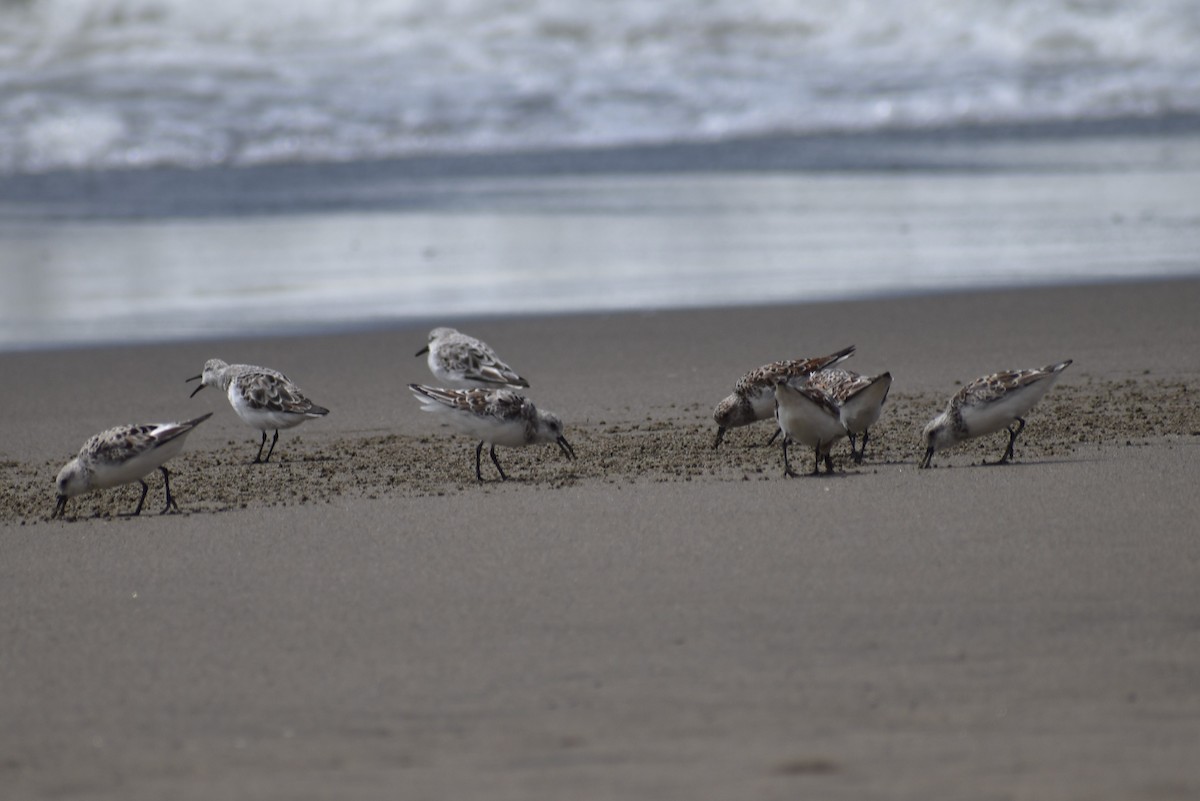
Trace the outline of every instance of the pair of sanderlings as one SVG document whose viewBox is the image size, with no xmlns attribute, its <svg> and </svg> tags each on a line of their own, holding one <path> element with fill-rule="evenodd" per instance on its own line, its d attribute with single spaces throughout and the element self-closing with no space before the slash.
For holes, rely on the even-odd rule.
<svg viewBox="0 0 1200 801">
<path fill-rule="evenodd" d="M 720 446 L 727 429 L 774 417 L 778 428 L 769 443 L 782 431 L 785 475 L 794 475 L 788 457 L 788 448 L 794 441 L 812 447 L 816 456 L 815 474 L 823 457 L 827 470 L 832 472 L 831 447 L 839 438 L 850 437 L 852 459 L 860 464 L 865 455 L 870 429 L 878 420 L 892 382 L 890 372 L 868 377 L 834 366 L 855 354 L 855 346 L 850 346 L 826 356 L 771 362 L 747 373 L 735 384 L 734 392 L 720 402 L 714 411 L 718 432 L 713 448 Z M 857 448 L 856 439 L 862 435 L 862 449 Z"/>
<path fill-rule="evenodd" d="M 563 424 L 556 415 L 539 409 L 526 397 L 516 392 L 515 388 L 529 387 L 529 383 L 498 357 L 492 348 L 480 340 L 447 327 L 438 327 L 430 332 L 427 345 L 414 355 L 426 355 L 429 368 L 437 379 L 455 388 L 442 388 L 412 383 L 408 386 L 422 405 L 422 410 L 438 414 L 459 431 L 479 440 L 475 450 L 475 470 L 477 479 L 482 481 L 482 452 L 485 445 L 489 446 L 489 455 L 502 480 L 508 479 L 496 455 L 496 446 L 519 447 L 541 443 L 556 443 L 567 458 L 575 459 L 575 452 L 563 435 Z"/>
<path fill-rule="evenodd" d="M 886 372 L 876 376 L 865 376 L 846 370 L 835 369 L 815 372 L 804 384 L 792 379 L 779 381 L 775 387 L 777 425 L 784 435 L 783 442 L 784 474 L 794 476 L 788 457 L 789 445 L 796 442 L 812 448 L 814 453 L 813 475 L 818 474 L 823 459 L 827 473 L 833 473 L 832 445 L 845 436 L 850 439 L 852 460 L 860 465 L 865 457 L 870 427 L 878 421 L 892 383 L 891 373 Z M 862 450 L 856 450 L 855 440 L 860 433 L 862 437 Z"/>
<path fill-rule="evenodd" d="M 148 489 L 144 477 L 157 469 L 163 473 L 166 501 L 162 514 L 179 510 L 171 492 L 165 462 L 179 453 L 187 436 L 196 425 L 211 417 L 210 413 L 182 422 L 118 426 L 97 434 L 85 442 L 78 455 L 61 470 L 56 480 L 58 495 L 53 516 L 64 516 L 68 498 L 93 490 L 108 488 L 136 481 L 142 484 L 143 491 L 133 515 L 140 515 Z M 207 361 L 201 374 L 188 379 L 202 381 L 191 396 L 207 386 L 217 386 L 224 390 L 233 409 L 245 423 L 263 432 L 260 446 L 253 463 L 268 463 L 278 439 L 278 430 L 298 425 L 306 420 L 328 414 L 328 410 L 313 403 L 283 374 L 269 368 L 240 364 L 230 365 L 218 359 Z M 261 457 L 269 429 L 275 432 L 266 458 Z"/>
</svg>

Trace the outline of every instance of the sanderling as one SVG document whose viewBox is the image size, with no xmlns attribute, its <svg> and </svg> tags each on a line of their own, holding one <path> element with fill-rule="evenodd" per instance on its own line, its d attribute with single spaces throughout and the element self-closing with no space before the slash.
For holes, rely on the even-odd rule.
<svg viewBox="0 0 1200 801">
<path fill-rule="evenodd" d="M 849 358 L 856 351 L 853 345 L 827 356 L 805 359 L 775 361 L 748 372 L 739 379 L 735 385 L 734 392 L 717 404 L 713 416 L 719 428 L 712 448 L 718 448 L 728 428 L 745 426 L 774 416 L 776 403 L 775 396 L 775 386 L 778 380 L 804 378 Z"/>
<path fill-rule="evenodd" d="M 966 385 L 951 398 L 946 409 L 927 424 L 924 430 L 927 449 L 920 468 L 930 468 L 934 453 L 969 439 L 1007 429 L 1009 436 L 1007 447 L 998 464 L 1005 464 L 1012 458 L 1015 440 L 1025 426 L 1024 416 L 1048 392 L 1063 370 L 1073 362 L 1067 360 L 1041 368 L 1001 372 L 979 378 Z"/>
<path fill-rule="evenodd" d="M 56 478 L 57 498 L 52 518 L 64 516 L 68 499 L 95 489 L 103 489 L 137 481 L 143 486 L 140 499 L 131 516 L 140 515 L 148 490 L 144 477 L 157 468 L 163 474 L 166 502 L 161 514 L 179 510 L 170 490 L 168 472 L 163 464 L 180 452 L 187 436 L 197 425 L 210 417 L 210 412 L 189 421 L 153 424 L 117 426 L 90 437 L 74 458 L 63 467 Z"/>
<path fill-rule="evenodd" d="M 475 453 L 476 476 L 481 482 L 481 453 L 485 443 L 490 445 L 490 455 L 503 481 L 508 479 L 497 458 L 495 446 L 519 447 L 539 443 L 557 443 L 564 454 L 570 459 L 575 459 L 575 452 L 563 435 L 563 424 L 556 415 L 536 409 L 531 401 L 514 391 L 506 389 L 443 389 L 410 383 L 409 388 L 423 405 L 421 409 L 444 415 L 450 423 L 463 432 L 480 440 Z"/>
<path fill-rule="evenodd" d="M 847 435 L 847 430 L 841 419 L 840 409 L 836 401 L 823 390 L 805 383 L 799 384 L 781 378 L 775 385 L 777 423 L 783 434 L 784 476 L 798 475 L 791 469 L 788 457 L 788 446 L 792 441 L 814 448 L 815 460 L 812 475 L 817 475 L 823 457 L 827 473 L 834 472 L 830 451 L 834 442 Z"/>
<path fill-rule="evenodd" d="M 810 379 L 810 384 L 823 390 L 838 403 L 842 422 L 847 430 L 851 446 L 852 459 L 857 464 L 861 464 L 865 456 L 865 451 L 869 437 L 869 428 L 878 421 L 892 382 L 890 372 L 873 377 L 838 368 L 833 368 L 815 372 Z M 856 450 L 856 437 L 862 435 L 862 450 Z"/>
<path fill-rule="evenodd" d="M 429 332 L 428 344 L 414 355 L 418 356 L 428 353 L 428 365 L 431 372 L 441 381 L 454 387 L 479 388 L 529 387 L 529 383 L 501 360 L 492 348 L 480 340 L 447 327 L 438 327 Z"/>
<path fill-rule="evenodd" d="M 198 379 L 202 382 L 191 394 L 190 398 L 207 386 L 216 386 L 227 392 L 228 400 L 237 414 L 246 424 L 263 432 L 259 450 L 253 463 L 268 463 L 278 438 L 278 429 L 294 427 L 309 419 L 327 415 L 329 410 L 314 404 L 283 374 L 269 368 L 240 364 L 230 365 L 219 359 L 210 359 L 205 364 L 202 374 L 186 379 L 187 383 Z M 270 429 L 275 431 L 265 460 L 261 455 Z"/>
</svg>

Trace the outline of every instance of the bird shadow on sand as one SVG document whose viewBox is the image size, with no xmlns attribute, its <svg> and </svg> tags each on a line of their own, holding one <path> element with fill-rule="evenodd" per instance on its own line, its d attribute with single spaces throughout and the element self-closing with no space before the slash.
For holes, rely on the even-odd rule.
<svg viewBox="0 0 1200 801">
<path fill-rule="evenodd" d="M 1098 463 L 1106 460 L 1096 457 L 1061 457 L 1063 458 L 1029 459 L 1011 460 L 1006 462 L 1002 462 L 998 460 L 990 461 L 985 460 L 963 464 L 957 463 L 933 464 L 926 472 L 939 469 L 955 469 L 988 468 L 1003 469 L 1007 468 L 1016 469 L 1042 466 Z M 916 466 L 918 461 L 901 463 Z"/>
</svg>

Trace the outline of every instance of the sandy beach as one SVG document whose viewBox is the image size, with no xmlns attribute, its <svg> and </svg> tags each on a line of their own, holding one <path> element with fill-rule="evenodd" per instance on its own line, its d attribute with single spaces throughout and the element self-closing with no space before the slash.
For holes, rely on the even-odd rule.
<svg viewBox="0 0 1200 801">
<path fill-rule="evenodd" d="M 1200 794 L 1200 602 L 1197 480 L 1200 280 L 1184 280 L 940 295 L 778 307 L 464 321 L 532 381 L 531 398 L 562 416 L 579 459 L 569 463 L 552 447 L 500 452 L 511 481 L 474 481 L 474 443 L 430 422 L 404 386 L 430 380 L 418 350 L 426 330 L 409 326 L 338 335 L 0 354 L 2 467 L 0 600 L 5 622 L 0 673 L 0 781 L 5 798 L 483 798 L 1186 799 Z M 825 353 L 855 343 L 853 369 L 894 374 L 893 391 L 861 468 L 839 447 L 833 477 L 786 479 L 766 424 L 732 431 L 714 452 L 711 409 L 745 370 L 775 358 Z M 137 502 L 136 485 L 74 499 L 65 521 L 51 521 L 54 474 L 90 434 L 120 422 L 182 419 L 214 411 L 170 468 L 181 515 L 114 518 Z M 937 456 L 937 469 L 917 472 L 920 429 L 962 382 L 996 369 L 1044 365 L 1068 357 L 1075 362 L 1030 418 L 1011 466 L 982 466 L 1003 450 L 1003 434 Z M 278 367 L 333 413 L 283 433 L 270 466 L 248 465 L 258 443 L 219 393 L 183 383 L 212 356 Z M 152 477 L 147 510 L 161 507 L 161 481 Z"/>
</svg>

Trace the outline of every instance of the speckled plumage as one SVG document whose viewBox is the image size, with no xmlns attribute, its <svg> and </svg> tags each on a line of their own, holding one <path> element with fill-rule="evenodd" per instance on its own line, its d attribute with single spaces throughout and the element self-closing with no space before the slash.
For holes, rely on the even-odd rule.
<svg viewBox="0 0 1200 801">
<path fill-rule="evenodd" d="M 563 435 L 563 424 L 555 414 L 538 410 L 531 400 L 510 389 L 445 389 L 410 383 L 409 388 L 423 405 L 421 409 L 442 415 L 448 423 L 479 441 L 476 451 L 476 476 L 481 481 L 481 455 L 483 444 L 489 444 L 491 457 L 502 479 L 507 479 L 495 453 L 495 446 L 520 447 L 540 443 L 556 443 L 568 458 L 574 459 L 574 451 Z"/>
<path fill-rule="evenodd" d="M 795 381 L 805 379 L 852 356 L 856 346 L 850 346 L 829 355 L 820 357 L 777 361 L 763 365 L 744 374 L 736 383 L 733 392 L 716 405 L 713 416 L 718 426 L 718 432 L 713 448 L 720 446 L 727 429 L 749 425 L 760 420 L 772 418 L 775 412 L 775 387 L 779 380 Z"/>
<path fill-rule="evenodd" d="M 921 467 L 930 467 L 935 452 L 951 447 L 965 440 L 1008 429 L 1009 443 L 999 463 L 1005 463 L 1013 457 L 1013 446 L 1025 423 L 1024 417 L 1047 392 L 1072 360 L 1067 360 L 1047 367 L 997 372 L 977 379 L 962 387 L 950 400 L 945 410 L 927 424 L 924 431 L 927 448 Z M 1019 424 L 1015 431 L 1011 426 L 1014 422 Z"/>
<path fill-rule="evenodd" d="M 419 356 L 428 353 L 427 362 L 430 370 L 439 381 L 454 387 L 464 387 L 468 388 L 529 387 L 529 383 L 499 358 L 495 351 L 483 341 L 447 327 L 438 327 L 429 332 L 428 344 L 415 354 Z"/>
<path fill-rule="evenodd" d="M 209 413 L 188 421 L 167 423 L 126 425 L 110 428 L 89 438 L 76 456 L 63 467 L 56 478 L 57 502 L 52 517 L 64 515 L 68 498 L 93 490 L 108 488 L 136 481 L 142 484 L 143 492 L 133 515 L 140 514 L 149 487 L 142 478 L 157 469 L 163 473 L 166 501 L 163 513 L 178 508 L 171 494 L 168 475 L 164 463 L 180 451 L 186 437 L 197 425 L 210 417 Z"/>
<path fill-rule="evenodd" d="M 278 439 L 278 429 L 294 427 L 307 420 L 327 415 L 329 410 L 314 403 L 292 382 L 279 371 L 254 365 L 238 364 L 230 365 L 219 359 L 211 359 L 206 362 L 202 373 L 186 381 L 201 380 L 200 384 L 192 393 L 192 397 L 206 386 L 215 386 L 226 392 L 229 401 L 236 414 L 248 425 L 263 432 L 259 450 L 254 462 L 268 462 Z M 274 436 L 266 458 L 262 459 L 262 450 L 266 443 L 267 431 L 274 430 Z"/>
<path fill-rule="evenodd" d="M 847 434 L 846 429 L 841 420 L 839 403 L 825 391 L 809 383 L 798 383 L 781 380 L 776 384 L 775 393 L 777 402 L 776 419 L 783 434 L 784 475 L 795 476 L 788 459 L 788 446 L 794 442 L 813 448 L 815 459 L 812 474 L 818 474 L 820 462 L 823 458 L 828 472 L 834 472 L 830 452 L 832 445 Z"/>
<path fill-rule="evenodd" d="M 813 374 L 809 384 L 825 391 L 839 404 L 841 419 L 846 428 L 850 441 L 852 459 L 860 465 L 865 455 L 866 446 L 869 439 L 869 428 L 878 421 L 892 382 L 891 373 L 884 373 L 877 376 L 865 376 L 852 371 L 838 368 L 829 368 Z M 862 450 L 856 450 L 856 437 L 862 434 Z"/>
</svg>

